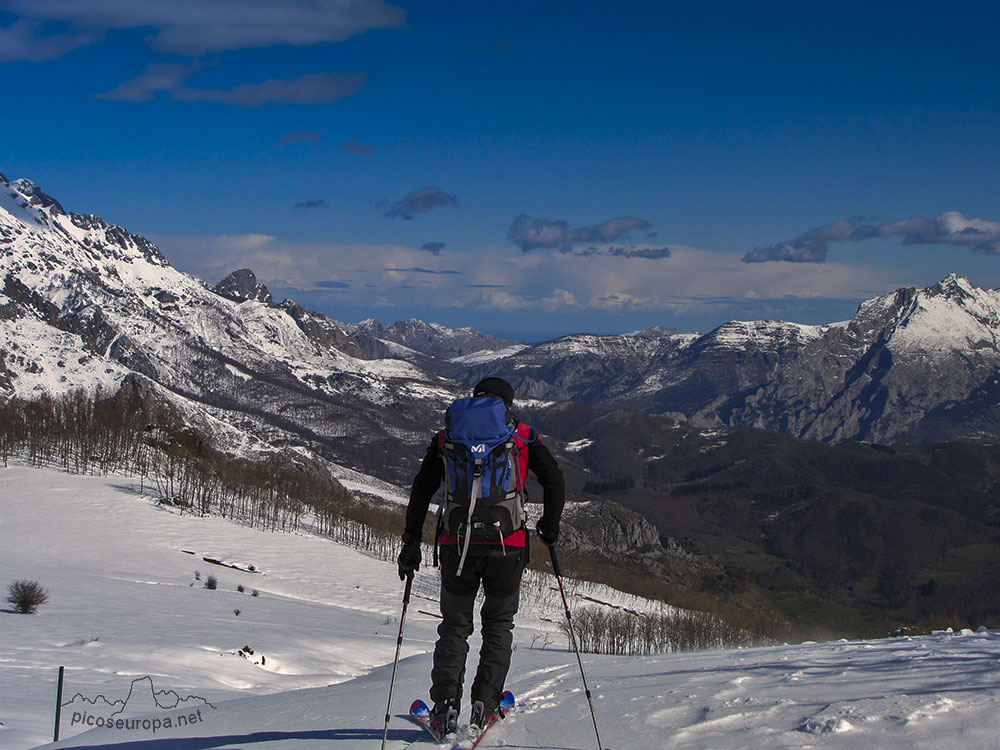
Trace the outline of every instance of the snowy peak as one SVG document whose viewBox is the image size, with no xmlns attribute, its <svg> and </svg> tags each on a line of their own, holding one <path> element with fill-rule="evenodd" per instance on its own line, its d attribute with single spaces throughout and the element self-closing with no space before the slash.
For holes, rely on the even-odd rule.
<svg viewBox="0 0 1000 750">
<path fill-rule="evenodd" d="M 830 332 L 803 349 L 800 355 L 785 365 L 775 378 L 737 405 L 729 418 L 735 423 L 763 426 L 808 439 L 837 440 L 871 440 L 883 442 L 960 440 L 993 443 L 1000 437 L 1000 413 L 996 389 L 1000 360 L 1000 293 L 976 287 L 966 278 L 953 274 L 926 289 L 906 288 L 865 301 L 846 327 L 830 326 Z"/>
<path fill-rule="evenodd" d="M 272 297 L 266 285 L 259 283 L 253 271 L 244 267 L 233 272 L 213 287 L 212 291 L 219 295 L 236 302 L 242 302 L 250 300 L 266 303 L 272 303 Z"/>
<path fill-rule="evenodd" d="M 651 330 L 622 336 L 573 335 L 512 351 L 484 366 L 476 366 L 463 378 L 468 382 L 486 374 L 506 377 L 520 393 L 541 399 L 572 400 L 603 406 L 617 406 L 684 419 L 702 427 L 753 426 L 816 440 L 860 439 L 886 442 L 957 439 L 992 442 L 1000 438 L 1000 392 L 1000 292 L 975 287 L 967 278 L 954 274 L 925 289 L 905 288 L 863 302 L 852 321 L 815 326 L 779 321 L 730 321 L 703 335 Z"/>
<path fill-rule="evenodd" d="M 42 191 L 39 186 L 29 179 L 21 178 L 9 184 L 30 202 L 34 206 L 50 211 L 54 215 L 64 215 L 66 213 L 60 204 L 53 198 Z"/>
<path fill-rule="evenodd" d="M 435 323 L 428 323 L 412 318 L 405 321 L 394 322 L 385 329 L 386 334 L 391 340 L 413 349 L 426 352 L 432 351 L 439 355 L 460 356 L 485 349 L 498 349 L 509 346 L 512 342 L 482 333 L 467 326 L 460 329 L 451 328 Z"/>
<path fill-rule="evenodd" d="M 70 243 L 70 258 L 64 258 L 70 266 L 94 267 L 94 263 L 103 260 L 131 262 L 140 261 L 162 267 L 170 265 L 156 246 L 144 237 L 130 233 L 121 227 L 107 222 L 95 214 L 67 214 L 59 202 L 45 193 L 31 180 L 23 178 L 12 181 L 3 180 L 0 186 L 0 247 L 14 245 L 14 237 L 22 237 L 36 252 L 43 246 L 52 248 L 53 252 L 44 253 L 49 270 L 59 265 L 60 255 L 66 256 L 66 247 L 55 247 L 63 243 L 53 242 L 51 236 L 34 234 L 40 227 L 52 229 Z M 85 247 L 84 253 L 74 252 L 77 243 Z"/>
<path fill-rule="evenodd" d="M 901 351 L 919 350 L 932 357 L 944 352 L 997 349 L 997 337 L 1000 332 L 1000 295 L 996 291 L 977 288 L 966 278 L 953 274 L 925 289 L 906 288 L 862 303 L 850 328 L 864 340 L 884 342 L 891 349 Z"/>
<path fill-rule="evenodd" d="M 928 296 L 942 296 L 957 300 L 966 300 L 974 298 L 983 291 L 973 286 L 967 278 L 955 274 L 951 274 L 941 281 L 924 290 L 924 294 Z"/>
<path fill-rule="evenodd" d="M 713 346 L 736 349 L 753 349 L 763 351 L 772 351 L 783 350 L 789 347 L 800 348 L 806 343 L 822 336 L 825 327 L 798 324 L 781 321 L 763 320 L 765 321 L 729 321 L 708 334 L 702 339 L 701 345 L 707 347 Z"/>
</svg>

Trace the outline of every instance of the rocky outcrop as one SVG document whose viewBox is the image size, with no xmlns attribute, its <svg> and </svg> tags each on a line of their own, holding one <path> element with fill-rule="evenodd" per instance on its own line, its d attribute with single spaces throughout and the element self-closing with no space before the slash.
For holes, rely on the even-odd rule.
<svg viewBox="0 0 1000 750">
<path fill-rule="evenodd" d="M 236 302 L 242 302 L 250 300 L 266 303 L 272 303 L 272 297 L 266 285 L 260 284 L 252 270 L 244 268 L 232 272 L 213 287 L 212 291 L 219 295 Z"/>
<path fill-rule="evenodd" d="M 573 503 L 567 505 L 560 536 L 561 544 L 572 550 L 586 553 L 595 552 L 607 555 L 632 551 L 660 548 L 660 539 L 656 528 L 639 514 L 615 502 L 595 502 Z"/>
<path fill-rule="evenodd" d="M 721 568 L 713 562 L 700 559 L 686 550 L 673 538 L 661 538 L 655 526 L 638 513 L 613 501 L 590 501 L 567 504 L 561 524 L 559 548 L 594 559 L 603 559 L 638 568 L 645 574 L 651 573 L 666 581 L 685 587 L 697 587 L 722 573 Z"/>
<path fill-rule="evenodd" d="M 335 323 L 324 315 L 306 310 L 291 300 L 286 300 L 280 306 L 296 323 L 306 336 L 324 350 L 335 349 L 354 357 L 361 358 L 368 358 L 360 345 L 353 337 L 346 333 Z"/>
</svg>

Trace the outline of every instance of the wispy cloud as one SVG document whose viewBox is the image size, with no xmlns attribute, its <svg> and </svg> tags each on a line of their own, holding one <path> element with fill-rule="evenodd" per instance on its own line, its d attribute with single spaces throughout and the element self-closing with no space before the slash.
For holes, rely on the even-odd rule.
<svg viewBox="0 0 1000 750">
<path fill-rule="evenodd" d="M 1000 254 L 1000 221 L 992 221 L 976 218 L 967 218 L 958 211 L 948 211 L 931 220 L 920 218 L 903 219 L 887 222 L 880 226 L 878 230 L 881 236 L 903 236 L 903 244 L 947 244 L 971 247 L 974 250 L 989 254 Z"/>
<path fill-rule="evenodd" d="M 294 206 L 295 209 L 309 209 L 326 208 L 328 205 L 324 199 L 315 199 L 297 203 Z"/>
<path fill-rule="evenodd" d="M 537 249 L 557 249 L 564 252 L 570 252 L 575 245 L 597 243 L 609 243 L 619 241 L 635 230 L 647 229 L 652 226 L 647 220 L 630 217 L 621 217 L 613 218 L 597 225 L 573 228 L 566 221 L 543 218 L 535 218 L 522 214 L 516 218 L 509 228 L 507 234 L 507 239 L 525 252 Z"/>
<path fill-rule="evenodd" d="M 375 145 L 360 142 L 357 138 L 351 138 L 341 146 L 341 150 L 357 155 L 367 156 L 376 153 L 377 149 Z"/>
<path fill-rule="evenodd" d="M 40 62 L 57 59 L 73 49 L 98 40 L 104 35 L 98 30 L 73 31 L 47 35 L 40 34 L 41 21 L 22 18 L 5 27 L 0 27 L 0 62 L 19 60 L 31 62 Z"/>
<path fill-rule="evenodd" d="M 303 131 L 291 131 L 282 136 L 277 143 L 280 145 L 289 145 L 294 143 L 303 142 L 320 143 L 323 139 L 317 131 L 311 129 Z"/>
<path fill-rule="evenodd" d="M 430 253 L 436 256 L 441 254 L 446 245 L 444 242 L 434 241 L 425 243 L 421 247 L 421 249 Z"/>
<path fill-rule="evenodd" d="M 591 246 L 586 248 L 575 249 L 565 251 L 581 257 L 592 257 L 598 255 L 604 255 L 616 257 L 655 259 L 668 258 L 671 254 L 670 247 L 605 246 Z"/>
<path fill-rule="evenodd" d="M 385 198 L 375 205 L 383 215 L 390 218 L 400 218 L 411 221 L 418 214 L 425 213 L 435 208 L 447 206 L 458 207 L 459 203 L 457 196 L 447 193 L 439 187 L 427 186 L 410 192 L 399 201 L 392 202 Z"/>
<path fill-rule="evenodd" d="M 142 75 L 124 82 L 113 90 L 98 94 L 97 98 L 120 101 L 143 102 L 151 100 L 156 93 L 166 92 L 172 96 L 186 88 L 185 82 L 200 66 L 194 63 L 158 63 L 147 66 Z"/>
<path fill-rule="evenodd" d="M 171 62 L 152 62 L 140 75 L 96 96 L 105 100 L 147 102 L 160 92 L 172 99 L 187 102 L 218 102 L 245 107 L 257 107 L 272 103 L 322 105 L 354 94 L 366 84 L 366 73 L 318 72 L 293 78 L 246 82 L 226 88 L 203 89 L 188 84 L 188 78 L 204 64 L 205 56 L 228 51 L 283 45 L 305 46 L 342 41 L 371 29 L 402 27 L 407 12 L 382 0 L 227 0 L 171 0 L 165 3 L 152 0 L 1 0 L 0 8 L 16 15 L 14 22 L 0 29 L 0 62 L 19 60 L 38 62 L 57 58 L 78 47 L 103 40 L 109 31 L 137 29 L 152 30 L 145 40 L 153 54 L 173 55 Z M 48 33 L 53 21 L 66 31 Z M 213 62 L 224 67 L 224 59 Z M 177 56 L 188 59 L 177 63 Z"/>
<path fill-rule="evenodd" d="M 1000 222 L 966 217 L 958 211 L 948 211 L 932 219 L 917 217 L 877 223 L 861 218 L 844 219 L 812 229 L 794 239 L 754 249 L 743 257 L 744 263 L 754 263 L 778 261 L 809 263 L 826 263 L 830 242 L 856 242 L 876 238 L 900 237 L 905 245 L 926 244 L 939 244 L 968 247 L 990 255 L 1000 254 Z"/>
<path fill-rule="evenodd" d="M 49 46 L 47 59 L 101 38 L 106 31 L 139 28 L 154 29 L 147 42 L 154 51 L 195 57 L 210 52 L 264 47 L 279 44 L 302 46 L 341 41 L 371 29 L 399 28 L 405 24 L 406 11 L 381 0 L 284 0 L 279 3 L 268 0 L 173 0 L 166 2 L 119 0 L 5 0 L 3 8 L 21 17 L 10 37 L 18 45 L 0 46 L 5 53 L 0 59 L 35 59 L 39 57 L 23 40 L 30 39 Z M 40 23 L 53 20 L 69 24 L 71 30 L 57 38 L 38 35 Z"/>
<path fill-rule="evenodd" d="M 293 79 L 272 79 L 260 83 L 244 84 L 228 89 L 202 89 L 189 86 L 186 80 L 201 67 L 196 63 L 160 63 L 149 65 L 140 77 L 122 83 L 113 90 L 96 95 L 101 99 L 134 102 L 150 101 L 156 94 L 162 92 L 172 99 L 188 102 L 219 102 L 248 107 L 257 107 L 272 103 L 322 104 L 352 95 L 362 88 L 366 79 L 366 73 L 339 74 L 312 74 Z"/>
<path fill-rule="evenodd" d="M 414 267 L 398 268 L 386 268 L 385 270 L 390 272 L 405 273 L 416 273 L 438 275 L 458 275 L 462 272 L 450 269 L 440 270 L 429 269 L 415 266 Z"/>
</svg>

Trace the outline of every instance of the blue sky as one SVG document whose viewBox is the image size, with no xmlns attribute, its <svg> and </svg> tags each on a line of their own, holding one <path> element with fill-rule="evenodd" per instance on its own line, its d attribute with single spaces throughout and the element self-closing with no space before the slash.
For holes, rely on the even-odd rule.
<svg viewBox="0 0 1000 750">
<path fill-rule="evenodd" d="M 816 324 L 850 317 L 861 299 L 902 286 L 926 286 L 954 271 L 982 286 L 1000 287 L 1000 91 L 994 36 L 1000 13 L 995 3 L 530 2 L 333 0 L 0 0 L 1 171 L 10 178 L 30 177 L 71 211 L 92 212 L 156 241 L 175 266 L 213 282 L 238 267 L 250 267 L 276 294 L 343 320 L 422 318 L 532 341 L 574 331 L 610 333 L 657 325 L 705 331 L 729 319 L 778 318 Z"/>
</svg>

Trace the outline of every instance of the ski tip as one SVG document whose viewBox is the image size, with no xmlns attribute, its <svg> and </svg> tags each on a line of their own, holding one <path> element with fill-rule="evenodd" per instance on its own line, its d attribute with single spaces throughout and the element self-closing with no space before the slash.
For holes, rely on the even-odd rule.
<svg viewBox="0 0 1000 750">
<path fill-rule="evenodd" d="M 429 713 L 429 709 L 424 701 L 420 699 L 416 699 L 410 706 L 410 714 L 418 714 Z"/>
</svg>

